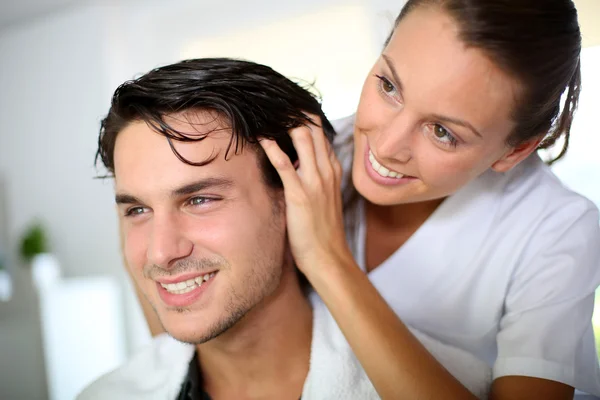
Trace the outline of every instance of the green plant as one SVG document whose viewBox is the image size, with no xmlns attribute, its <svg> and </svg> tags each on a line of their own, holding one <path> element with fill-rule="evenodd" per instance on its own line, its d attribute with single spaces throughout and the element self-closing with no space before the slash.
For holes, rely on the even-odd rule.
<svg viewBox="0 0 600 400">
<path fill-rule="evenodd" d="M 37 254 L 48 252 L 48 247 L 47 240 L 44 228 L 39 222 L 31 226 L 25 233 L 21 241 L 20 252 L 21 256 L 26 262 L 30 262 Z"/>
</svg>

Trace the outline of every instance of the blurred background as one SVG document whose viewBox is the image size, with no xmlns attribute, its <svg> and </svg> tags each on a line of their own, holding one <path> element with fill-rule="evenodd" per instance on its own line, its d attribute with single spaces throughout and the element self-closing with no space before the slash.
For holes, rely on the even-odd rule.
<svg viewBox="0 0 600 400">
<path fill-rule="evenodd" d="M 90 381 L 113 368 L 149 340 L 150 336 L 121 262 L 112 181 L 94 179 L 98 172 L 93 165 L 100 120 L 108 110 L 112 93 L 119 84 L 158 66 L 193 57 L 218 56 L 242 57 L 270 65 L 287 76 L 315 83 L 323 97 L 324 110 L 331 120 L 352 114 L 355 110 L 363 81 L 379 52 L 403 0 L 309 0 L 295 1 L 255 0 L 251 2 L 239 0 L 104 1 L 84 0 L 0 0 L 0 399 L 70 399 Z M 583 70 L 583 91 L 568 156 L 553 168 L 566 184 L 600 204 L 600 136 L 596 122 L 600 97 L 600 0 L 576 0 L 584 33 Z M 600 312 L 595 320 L 600 330 Z"/>
</svg>

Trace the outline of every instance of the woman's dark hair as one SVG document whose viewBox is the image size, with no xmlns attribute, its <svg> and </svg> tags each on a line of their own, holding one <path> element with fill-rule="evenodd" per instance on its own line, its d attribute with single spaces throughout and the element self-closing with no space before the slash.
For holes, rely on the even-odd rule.
<svg viewBox="0 0 600 400">
<path fill-rule="evenodd" d="M 580 63 L 581 37 L 576 8 L 571 0 L 408 0 L 396 20 L 395 27 L 409 13 L 418 7 L 427 6 L 438 7 L 452 17 L 459 27 L 459 37 L 468 46 L 482 50 L 497 65 L 520 82 L 523 90 L 512 114 L 517 126 L 508 138 L 508 145 L 515 146 L 535 137 L 545 137 L 537 149 L 549 149 L 559 138 L 564 137 L 564 143 L 560 152 L 550 163 L 557 161 L 566 153 L 574 114 L 577 107 L 581 84 Z M 561 108 L 561 97 L 565 94 L 564 104 Z M 393 30 L 385 44 L 392 38 Z"/>
<path fill-rule="evenodd" d="M 304 113 L 309 113 L 320 117 L 323 130 L 330 141 L 334 138 L 334 130 L 321 108 L 319 101 L 310 92 L 267 66 L 246 61 L 224 58 L 205 58 L 188 60 L 155 69 L 137 79 L 126 82 L 118 87 L 114 94 L 108 115 L 102 120 L 96 156 L 96 164 L 99 158 L 110 174 L 114 175 L 114 151 L 117 135 L 133 121 L 143 121 L 168 140 L 174 153 L 181 161 L 191 165 L 203 166 L 213 159 L 196 162 L 183 158 L 174 147 L 173 141 L 200 141 L 207 137 L 212 131 L 192 135 L 176 130 L 165 121 L 165 117 L 196 110 L 214 112 L 219 121 L 226 124 L 232 130 L 232 137 L 225 155 L 227 157 L 233 145 L 236 153 L 246 144 L 254 145 L 257 150 L 265 181 L 270 187 L 282 188 L 282 183 L 277 173 L 258 144 L 258 140 L 263 138 L 274 139 L 294 163 L 298 159 L 288 131 L 313 121 Z"/>
</svg>

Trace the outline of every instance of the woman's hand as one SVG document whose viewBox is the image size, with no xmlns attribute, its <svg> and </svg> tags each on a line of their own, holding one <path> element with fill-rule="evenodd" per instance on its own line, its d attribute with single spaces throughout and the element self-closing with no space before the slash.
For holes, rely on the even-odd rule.
<svg viewBox="0 0 600 400">
<path fill-rule="evenodd" d="M 331 265 L 354 263 L 353 259 L 345 238 L 342 207 L 341 188 L 342 168 L 320 126 L 311 124 L 291 130 L 290 134 L 298 156 L 297 169 L 291 162 L 289 158 L 273 140 L 261 140 L 261 145 L 281 178 L 284 186 L 288 235 L 293 256 L 299 269 L 311 280 L 318 276 L 319 270 Z M 308 115 L 314 121 L 320 123 L 318 116 Z"/>
</svg>

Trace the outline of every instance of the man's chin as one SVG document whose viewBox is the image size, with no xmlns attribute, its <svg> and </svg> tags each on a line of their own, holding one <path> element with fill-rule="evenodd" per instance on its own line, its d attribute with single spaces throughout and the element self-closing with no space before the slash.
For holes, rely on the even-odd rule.
<svg viewBox="0 0 600 400">
<path fill-rule="evenodd" d="M 239 307 L 233 311 L 225 312 L 221 312 L 213 310 L 160 310 L 158 314 L 165 331 L 171 336 L 179 341 L 198 345 L 205 343 L 225 333 L 236 326 L 251 309 L 243 307 Z"/>
<path fill-rule="evenodd" d="M 200 335 L 196 333 L 187 333 L 175 332 L 167 331 L 168 334 L 179 342 L 197 345 L 205 343 L 211 339 L 211 338 L 206 335 Z"/>
<path fill-rule="evenodd" d="M 197 322 L 192 325 L 193 318 L 191 316 L 178 321 L 164 321 L 163 326 L 168 334 L 178 341 L 197 345 L 205 343 L 217 337 L 229 329 L 229 327 L 221 323 L 215 322 L 208 324 L 206 322 L 200 323 Z"/>
<path fill-rule="evenodd" d="M 177 340 L 181 342 L 197 345 L 202 344 L 218 336 L 219 332 L 216 333 L 207 327 L 194 326 L 194 329 L 190 329 L 190 327 L 171 325 L 170 327 L 168 324 L 164 326 L 167 333 L 172 337 Z"/>
</svg>

